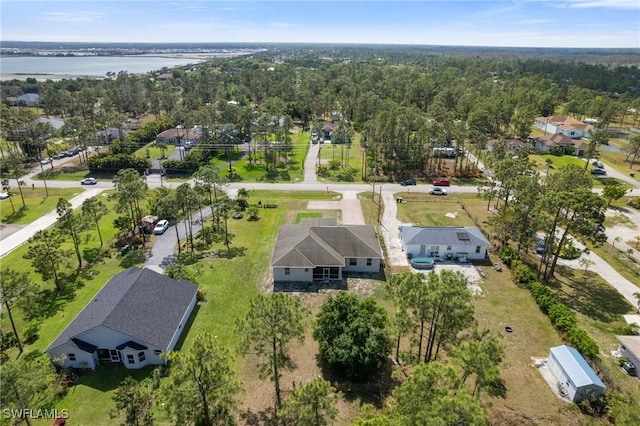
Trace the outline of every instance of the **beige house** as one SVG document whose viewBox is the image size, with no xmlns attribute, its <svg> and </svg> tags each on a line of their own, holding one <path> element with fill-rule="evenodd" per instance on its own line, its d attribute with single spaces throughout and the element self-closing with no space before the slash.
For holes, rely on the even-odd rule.
<svg viewBox="0 0 640 426">
<path fill-rule="evenodd" d="M 621 355 L 629 360 L 635 367 L 636 371 L 640 371 L 640 336 L 633 336 L 616 336 L 620 344 L 619 347 L 619 351 Z"/>
<path fill-rule="evenodd" d="M 187 129 L 179 126 L 175 128 L 169 129 L 161 133 L 156 136 L 156 143 L 163 143 L 180 146 L 185 145 L 194 145 L 199 141 L 201 137 L 201 133 L 195 129 Z"/>
<path fill-rule="evenodd" d="M 372 225 L 337 225 L 336 219 L 323 219 L 319 220 L 303 220 L 300 225 L 282 225 L 279 231 L 271 263 L 274 281 L 286 281 L 307 282 L 343 279 L 343 272 L 361 272 L 374 273 L 379 271 L 382 263 L 383 256 L 375 230 Z"/>
</svg>

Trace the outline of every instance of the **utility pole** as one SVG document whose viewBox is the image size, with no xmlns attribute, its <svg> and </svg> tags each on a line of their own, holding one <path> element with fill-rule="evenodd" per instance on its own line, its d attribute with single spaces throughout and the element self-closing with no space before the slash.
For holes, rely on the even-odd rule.
<svg viewBox="0 0 640 426">
<path fill-rule="evenodd" d="M 381 218 L 381 213 L 382 199 L 381 197 L 382 187 L 380 184 L 379 188 L 379 192 L 378 209 L 378 221 L 380 224 Z"/>
</svg>

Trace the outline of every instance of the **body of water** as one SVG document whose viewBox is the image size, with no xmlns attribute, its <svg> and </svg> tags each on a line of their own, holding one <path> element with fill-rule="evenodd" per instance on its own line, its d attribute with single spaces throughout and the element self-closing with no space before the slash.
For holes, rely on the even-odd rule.
<svg viewBox="0 0 640 426">
<path fill-rule="evenodd" d="M 172 67 L 198 63 L 204 61 L 207 57 L 185 56 L 172 57 L 150 56 L 120 56 L 116 57 L 98 56 L 50 57 L 40 56 L 42 57 L 0 57 L 0 74 L 14 74 L 41 75 L 75 75 L 105 77 L 108 72 L 116 72 L 125 71 L 132 74 L 138 74 L 161 69 L 165 67 Z M 206 55 L 210 57 L 215 55 Z"/>
</svg>

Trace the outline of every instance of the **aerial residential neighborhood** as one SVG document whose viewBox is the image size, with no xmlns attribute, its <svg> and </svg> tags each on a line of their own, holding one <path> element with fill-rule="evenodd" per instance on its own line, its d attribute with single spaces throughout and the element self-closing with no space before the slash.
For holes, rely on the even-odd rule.
<svg viewBox="0 0 640 426">
<path fill-rule="evenodd" d="M 4 79 L 1 89 L 1 256 L 2 408 L 7 424 L 284 424 L 301 425 L 432 424 L 638 424 L 640 397 L 640 130 L 638 92 L 627 82 L 639 77 L 637 52 L 613 58 L 596 53 L 572 52 L 570 56 L 550 50 L 541 60 L 524 48 L 527 59 L 497 48 L 486 58 L 465 50 L 430 55 L 415 47 L 321 46 L 254 46 L 193 63 L 141 73 L 113 72 L 101 77 Z M 550 84 L 567 84 L 567 90 L 547 91 Z M 68 46 L 78 56 L 83 47 Z"/>
</svg>

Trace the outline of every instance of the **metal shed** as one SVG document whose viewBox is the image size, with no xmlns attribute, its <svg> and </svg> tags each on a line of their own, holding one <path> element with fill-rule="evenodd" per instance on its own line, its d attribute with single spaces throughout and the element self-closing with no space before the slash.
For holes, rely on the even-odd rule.
<svg viewBox="0 0 640 426">
<path fill-rule="evenodd" d="M 606 387 L 602 381 L 590 367 L 582 356 L 575 348 L 564 345 L 550 348 L 548 365 L 552 373 L 558 381 L 559 390 L 569 399 L 574 402 L 579 402 L 586 398 L 594 400 L 599 398 Z"/>
</svg>

